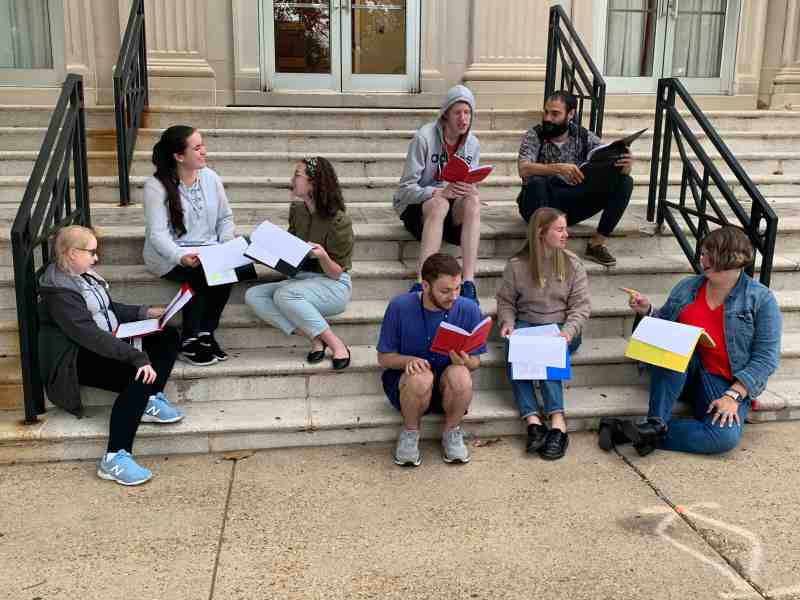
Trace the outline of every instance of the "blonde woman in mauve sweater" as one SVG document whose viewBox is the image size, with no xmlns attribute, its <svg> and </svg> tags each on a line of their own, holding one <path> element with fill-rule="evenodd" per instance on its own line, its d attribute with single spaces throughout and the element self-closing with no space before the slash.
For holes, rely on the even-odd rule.
<svg viewBox="0 0 800 600">
<path fill-rule="evenodd" d="M 582 329 L 590 314 L 590 299 L 586 272 L 578 257 L 565 247 L 568 238 L 566 217 L 560 210 L 544 207 L 535 211 L 529 223 L 527 244 L 507 263 L 497 293 L 497 316 L 501 337 L 508 338 L 515 329 L 552 324 L 559 326 L 561 336 L 565 337 L 570 355 L 580 346 Z M 511 364 L 507 363 L 507 371 L 515 402 L 527 426 L 526 450 L 530 453 L 539 453 L 543 459 L 554 460 L 564 457 L 568 444 L 564 414 L 563 392 L 561 380 L 543 380 L 539 383 L 545 415 L 550 421 L 550 429 L 543 422 L 534 393 L 534 380 L 513 380 Z"/>
</svg>

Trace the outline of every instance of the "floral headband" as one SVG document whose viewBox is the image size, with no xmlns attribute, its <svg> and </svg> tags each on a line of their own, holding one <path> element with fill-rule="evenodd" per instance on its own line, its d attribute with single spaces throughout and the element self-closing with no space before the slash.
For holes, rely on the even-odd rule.
<svg viewBox="0 0 800 600">
<path fill-rule="evenodd" d="M 311 178 L 315 178 L 319 162 L 315 156 L 310 158 L 304 158 L 303 161 L 306 166 L 307 175 Z"/>
</svg>

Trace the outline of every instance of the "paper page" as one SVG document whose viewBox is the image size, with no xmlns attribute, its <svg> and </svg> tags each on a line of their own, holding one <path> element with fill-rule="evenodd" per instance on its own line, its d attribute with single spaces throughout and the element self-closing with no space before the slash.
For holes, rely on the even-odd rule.
<svg viewBox="0 0 800 600">
<path fill-rule="evenodd" d="M 279 258 L 260 245 L 253 243 L 247 248 L 246 253 L 247 256 L 274 269 L 277 265 L 279 261 Z"/>
<path fill-rule="evenodd" d="M 512 332 L 511 336 L 557 336 L 560 334 L 560 330 L 556 324 L 550 324 L 548 325 L 534 326 L 516 329 Z"/>
<path fill-rule="evenodd" d="M 160 327 L 162 327 L 184 307 L 192 298 L 194 294 L 191 288 L 182 286 L 174 298 L 166 308 L 164 314 L 159 318 Z"/>
<path fill-rule="evenodd" d="M 244 256 L 244 251 L 248 248 L 248 242 L 241 236 L 222 244 L 201 247 L 197 248 L 200 260 L 204 268 L 208 272 L 220 272 L 228 270 L 251 263 L 250 259 Z"/>
<path fill-rule="evenodd" d="M 137 337 L 153 333 L 159 331 L 160 329 L 159 319 L 149 319 L 125 323 L 120 324 L 115 332 L 115 336 L 119 338 L 126 338 Z"/>
<path fill-rule="evenodd" d="M 228 270 L 218 271 L 212 273 L 206 272 L 206 277 L 207 281 L 210 286 L 216 285 L 220 285 L 239 282 L 235 269 L 226 269 Z"/>
<path fill-rule="evenodd" d="M 445 321 L 442 321 L 439 326 L 439 327 L 455 332 L 464 336 L 469 336 L 471 333 L 455 325 Z"/>
<path fill-rule="evenodd" d="M 700 335 L 703 330 L 701 328 L 651 317 L 644 317 L 633 333 L 633 338 L 646 344 L 684 356 L 691 354 Z"/>
<path fill-rule="evenodd" d="M 635 339 L 631 338 L 626 349 L 625 356 L 632 359 L 649 364 L 658 366 L 678 372 L 682 373 L 686 371 L 691 355 L 680 355 L 661 348 L 650 345 Z"/>
<path fill-rule="evenodd" d="M 283 260 L 292 266 L 297 267 L 312 249 L 311 245 L 272 223 L 264 220 L 251 235 L 252 244 Z M 247 253 L 252 254 L 249 248 Z"/>
<path fill-rule="evenodd" d="M 527 362 L 514 362 L 512 365 L 512 379 L 517 380 L 543 380 L 547 379 L 546 373 L 547 369 L 545 366 Z"/>
<path fill-rule="evenodd" d="M 508 361 L 512 363 L 519 362 L 527 362 L 550 367 L 565 368 L 567 348 L 566 339 L 560 336 L 556 337 L 546 336 L 511 336 L 509 340 L 509 346 Z"/>
</svg>

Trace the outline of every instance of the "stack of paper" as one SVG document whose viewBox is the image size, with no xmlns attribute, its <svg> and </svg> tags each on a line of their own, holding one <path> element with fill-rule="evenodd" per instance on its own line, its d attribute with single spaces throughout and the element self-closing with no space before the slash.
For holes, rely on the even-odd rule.
<svg viewBox="0 0 800 600">
<path fill-rule="evenodd" d="M 263 221 L 251 235 L 251 243 L 245 251 L 246 256 L 264 264 L 287 275 L 292 276 L 297 273 L 302 263 L 312 250 L 311 245 L 268 221 Z"/>
<path fill-rule="evenodd" d="M 237 267 L 252 264 L 252 260 L 243 254 L 248 246 L 247 240 L 240 236 L 222 244 L 206 245 L 198 247 L 191 247 L 186 249 L 197 254 L 201 263 L 209 286 L 236 283 L 239 279 L 236 272 Z"/>
<path fill-rule="evenodd" d="M 130 322 L 120 324 L 115 331 L 114 335 L 119 338 L 137 338 L 163 330 L 167 322 L 174 316 L 190 301 L 194 294 L 193 290 L 187 283 L 183 283 L 181 287 L 176 295 L 169 304 L 160 318 L 149 319 Z"/>
<path fill-rule="evenodd" d="M 679 372 L 685 372 L 698 341 L 702 346 L 715 347 L 714 340 L 701 328 L 651 317 L 644 317 L 634 331 L 624 356 L 643 362 Z"/>
<path fill-rule="evenodd" d="M 571 378 L 571 370 L 568 350 L 565 338 L 560 335 L 560 330 L 556 324 L 530 327 L 514 330 L 509 339 L 509 351 L 508 360 L 512 366 L 512 379 L 517 380 L 566 380 Z"/>
</svg>

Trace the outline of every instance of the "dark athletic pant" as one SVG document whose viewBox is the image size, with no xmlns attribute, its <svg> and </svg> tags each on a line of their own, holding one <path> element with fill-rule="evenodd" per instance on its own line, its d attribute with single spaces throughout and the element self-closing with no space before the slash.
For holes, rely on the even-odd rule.
<svg viewBox="0 0 800 600">
<path fill-rule="evenodd" d="M 111 411 L 107 452 L 116 452 L 123 449 L 131 453 L 135 436 L 150 395 L 162 392 L 171 373 L 178 352 L 178 334 L 175 328 L 167 327 L 161 332 L 143 337 L 143 349 L 150 359 L 150 365 L 158 374 L 153 384 L 143 384 L 140 377 L 138 381 L 133 381 L 138 369 L 132 365 L 101 356 L 85 348 L 80 347 L 77 362 L 78 379 L 81 385 L 119 392 Z"/>
<path fill-rule="evenodd" d="M 166 279 L 180 283 L 188 282 L 194 292 L 194 296 L 182 310 L 183 321 L 182 332 L 183 341 L 195 337 L 201 332 L 214 333 L 218 327 L 221 316 L 229 298 L 232 288 L 232 284 L 226 284 L 214 286 L 208 286 L 204 272 L 201 267 L 192 268 L 179 265 L 163 276 Z"/>
<path fill-rule="evenodd" d="M 599 184 L 593 184 L 585 179 L 582 183 L 572 186 L 556 176 L 531 176 L 523 187 L 517 199 L 520 214 L 527 223 L 533 212 L 538 208 L 544 206 L 553 207 L 567 214 L 567 222 L 570 226 L 581 222 L 602 211 L 601 217 L 597 228 L 598 233 L 609 238 L 621 219 L 629 203 L 633 188 L 633 179 L 629 176 L 618 172 Z"/>
</svg>

